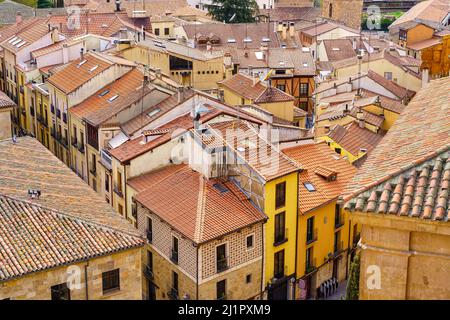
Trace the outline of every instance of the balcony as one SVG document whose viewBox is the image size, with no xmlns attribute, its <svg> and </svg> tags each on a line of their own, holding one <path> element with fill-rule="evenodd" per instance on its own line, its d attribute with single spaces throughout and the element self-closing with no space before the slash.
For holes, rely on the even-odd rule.
<svg viewBox="0 0 450 320">
<path fill-rule="evenodd" d="M 179 256 L 178 255 L 178 251 L 176 251 L 172 249 L 171 252 L 171 256 L 170 258 L 173 263 L 178 264 L 178 260 Z"/>
<path fill-rule="evenodd" d="M 90 173 L 94 176 L 96 176 L 96 166 L 91 166 L 90 170 L 89 168 Z"/>
<path fill-rule="evenodd" d="M 356 248 L 360 239 L 360 233 L 359 233 L 355 235 L 353 239 L 353 248 Z"/>
<path fill-rule="evenodd" d="M 276 246 L 280 245 L 288 241 L 287 235 L 288 233 L 288 228 L 284 228 L 286 229 L 282 231 L 284 232 L 277 233 L 275 234 L 274 243 L 273 245 Z"/>
<path fill-rule="evenodd" d="M 147 265 L 144 268 L 144 274 L 147 279 L 152 280 L 154 279 L 153 271 L 151 267 Z"/>
<path fill-rule="evenodd" d="M 115 184 L 113 190 L 119 197 L 123 197 L 122 189 L 121 188 L 119 189 L 118 185 Z"/>
<path fill-rule="evenodd" d="M 63 116 L 62 118 L 64 123 L 67 123 L 67 113 L 65 112 L 64 111 Z"/>
<path fill-rule="evenodd" d="M 30 107 L 30 113 L 33 118 L 35 115 L 34 108 L 32 107 Z"/>
<path fill-rule="evenodd" d="M 334 247 L 334 251 L 333 253 L 335 257 L 342 253 L 344 250 L 344 245 L 342 240 L 338 242 L 335 242 Z"/>
<path fill-rule="evenodd" d="M 21 85 L 19 87 L 19 92 L 22 94 L 24 94 L 24 87 L 25 86 Z"/>
<path fill-rule="evenodd" d="M 307 261 L 306 260 L 305 270 L 305 274 L 308 274 L 316 270 L 317 269 L 316 258 L 311 259 L 313 260 Z"/>
<path fill-rule="evenodd" d="M 174 288 L 171 288 L 167 293 L 167 297 L 168 295 L 169 299 L 173 300 L 177 300 L 179 299 L 178 294 L 178 290 Z"/>
<path fill-rule="evenodd" d="M 344 213 L 340 212 L 342 213 L 336 214 L 335 219 L 335 229 L 337 229 L 341 227 L 345 224 Z"/>
<path fill-rule="evenodd" d="M 68 141 L 67 137 L 62 137 L 60 140 L 60 141 L 67 150 L 68 148 Z"/>
<path fill-rule="evenodd" d="M 50 106 L 51 106 L 51 113 L 54 114 L 55 112 L 55 107 L 52 103 Z"/>
<path fill-rule="evenodd" d="M 78 143 L 78 147 L 77 147 L 80 152 L 83 153 L 85 152 L 85 146 L 83 142 L 79 142 L 81 143 Z"/>
<path fill-rule="evenodd" d="M 152 237 L 152 232 L 151 230 L 147 230 L 147 239 L 149 243 L 152 243 L 153 235 Z"/>
<path fill-rule="evenodd" d="M 224 271 L 228 269 L 229 265 L 228 266 L 228 261 L 227 257 L 224 257 L 224 258 L 216 260 L 216 269 L 217 273 L 223 272 Z"/>
<path fill-rule="evenodd" d="M 317 229 L 315 229 L 307 233 L 306 241 L 306 245 L 308 245 L 318 240 L 318 234 Z"/>
<path fill-rule="evenodd" d="M 61 111 L 58 109 L 56 109 L 56 114 L 57 118 L 61 118 Z"/>
<path fill-rule="evenodd" d="M 77 138 L 72 137 L 71 140 L 72 147 L 73 145 L 76 149 L 77 147 L 77 143 L 78 145 L 77 140 Z"/>
</svg>

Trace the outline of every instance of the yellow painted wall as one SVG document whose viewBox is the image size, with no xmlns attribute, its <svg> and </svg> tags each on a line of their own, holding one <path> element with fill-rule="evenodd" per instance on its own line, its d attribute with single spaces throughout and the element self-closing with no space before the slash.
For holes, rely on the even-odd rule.
<svg viewBox="0 0 450 320">
<path fill-rule="evenodd" d="M 295 273 L 295 257 L 296 235 L 297 210 L 298 192 L 298 173 L 296 172 L 267 182 L 264 188 L 265 202 L 265 213 L 268 217 L 268 221 L 265 225 L 265 274 L 264 287 L 274 276 L 274 254 L 284 249 L 285 263 L 285 275 L 290 275 Z M 286 233 L 287 241 L 277 246 L 274 246 L 275 226 L 275 214 L 285 211 L 285 220 L 287 231 Z M 278 209 L 275 208 L 276 184 L 284 181 L 286 182 L 286 206 Z"/>
<path fill-rule="evenodd" d="M 381 128 L 384 130 L 389 130 L 398 118 L 399 114 L 388 110 L 384 110 L 380 107 L 375 105 L 369 105 L 364 107 L 363 108 L 363 109 L 374 114 L 378 115 L 383 114 L 385 119 L 384 120 Z"/>
<path fill-rule="evenodd" d="M 323 140 L 329 143 L 329 147 L 333 150 L 335 150 L 335 148 L 341 148 L 341 155 L 347 158 L 350 163 L 352 163 L 363 156 L 366 153 L 363 153 L 359 152 L 358 155 L 354 155 L 349 152 L 346 150 L 340 145 L 327 136 L 323 136 L 318 138 L 318 140 L 322 141 Z"/>
<path fill-rule="evenodd" d="M 425 40 L 432 38 L 434 33 L 434 29 L 424 25 L 420 24 L 418 24 L 418 25 L 408 30 L 407 35 L 407 44 L 411 44 L 417 42 Z"/>
<path fill-rule="evenodd" d="M 270 112 L 274 115 L 282 119 L 289 121 L 294 121 L 294 101 L 290 101 L 286 102 L 264 103 L 258 104 L 258 107 L 259 106 L 266 110 Z"/>
</svg>

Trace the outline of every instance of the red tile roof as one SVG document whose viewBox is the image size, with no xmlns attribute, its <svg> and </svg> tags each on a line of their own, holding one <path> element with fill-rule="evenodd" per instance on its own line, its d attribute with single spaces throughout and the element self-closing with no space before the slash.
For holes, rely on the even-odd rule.
<svg viewBox="0 0 450 320">
<path fill-rule="evenodd" d="M 368 78 L 381 85 L 386 89 L 388 90 L 400 99 L 400 100 L 406 98 L 411 98 L 415 95 L 415 91 L 409 90 L 399 85 L 393 81 L 387 79 L 375 72 L 371 70 L 369 70 L 367 74 Z"/>
<path fill-rule="evenodd" d="M 350 58 L 356 57 L 356 53 L 353 47 L 352 41 L 348 39 L 336 39 L 332 40 L 323 40 L 324 45 L 326 52 L 328 60 L 332 62 Z"/>
<path fill-rule="evenodd" d="M 247 197 L 233 182 L 216 179 L 207 179 L 197 172 L 185 165 L 178 170 L 168 169 L 172 172 L 166 175 L 159 170 L 156 174 L 149 173 L 139 179 L 148 179 L 145 190 L 138 193 L 135 200 L 140 203 L 169 224 L 179 232 L 196 243 L 203 243 L 251 225 L 265 220 L 265 215 L 254 206 Z M 227 191 L 220 190 L 214 185 L 219 185 Z M 150 181 L 154 181 L 153 185 Z"/>
<path fill-rule="evenodd" d="M 422 170 L 425 163 L 430 163 L 430 168 L 434 165 L 437 158 L 444 158 L 450 147 L 450 116 L 448 100 L 450 102 L 450 77 L 432 81 L 424 88 L 420 90 L 400 116 L 377 147 L 368 158 L 352 181 L 343 192 L 343 201 L 352 201 L 361 194 L 381 185 L 394 177 L 398 177 L 403 174 L 408 179 L 414 170 Z M 427 188 L 431 187 L 431 179 L 427 184 Z M 425 217 L 430 217 L 424 211 Z"/>
<path fill-rule="evenodd" d="M 304 214 L 331 201 L 336 200 L 343 190 L 345 186 L 352 178 L 356 172 L 356 168 L 350 164 L 347 160 L 337 154 L 327 146 L 323 141 L 319 143 L 307 144 L 285 149 L 283 151 L 287 156 L 301 165 L 303 170 L 299 175 L 299 207 L 300 213 Z M 312 192 L 308 191 L 304 185 L 307 182 L 312 183 L 316 190 Z M 336 180 L 327 179 L 331 174 L 336 174 Z"/>
<path fill-rule="evenodd" d="M 143 246 L 146 242 L 142 238 L 119 231 L 105 225 L 99 225 L 87 220 L 54 210 L 49 209 L 36 204 L 0 194 L 0 281 L 5 281 L 31 273 L 90 259 L 135 247 Z"/>
<path fill-rule="evenodd" d="M 375 133 L 370 130 L 366 128 L 360 128 L 357 122 L 354 121 L 345 127 L 337 125 L 332 129 L 328 135 L 333 141 L 339 144 L 343 148 L 350 153 L 355 156 L 359 153 L 361 149 L 366 149 L 368 154 L 372 151 L 382 139 L 384 135 Z"/>
<path fill-rule="evenodd" d="M 64 68 L 48 78 L 48 82 L 66 94 L 73 92 L 85 83 L 104 71 L 114 64 L 101 59 L 89 53 L 84 55 L 84 57 L 73 61 L 65 66 Z M 79 64 L 83 61 L 87 61 L 81 65 Z"/>
<path fill-rule="evenodd" d="M 3 108 L 7 108 L 12 107 L 16 105 L 3 91 L 0 91 L 0 111 Z"/>
</svg>

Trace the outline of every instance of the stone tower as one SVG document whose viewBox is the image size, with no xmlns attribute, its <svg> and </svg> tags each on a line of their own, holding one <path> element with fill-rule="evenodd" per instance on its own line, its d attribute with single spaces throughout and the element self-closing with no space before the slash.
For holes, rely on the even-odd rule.
<svg viewBox="0 0 450 320">
<path fill-rule="evenodd" d="M 360 29 L 361 25 L 361 19 L 363 7 L 363 0 L 322 0 L 322 16 L 325 18 L 334 20 L 343 23 L 348 26 L 355 29 Z"/>
</svg>

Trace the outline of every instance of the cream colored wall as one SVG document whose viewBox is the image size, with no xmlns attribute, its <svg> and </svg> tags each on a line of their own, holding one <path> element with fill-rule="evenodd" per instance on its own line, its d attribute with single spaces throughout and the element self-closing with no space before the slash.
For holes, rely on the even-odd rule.
<svg viewBox="0 0 450 320">
<path fill-rule="evenodd" d="M 70 293 L 71 300 L 86 300 L 85 275 L 85 268 L 87 265 L 88 285 L 88 300 L 106 300 L 129 299 L 142 300 L 141 248 L 127 250 L 93 259 L 86 262 L 85 261 L 29 274 L 19 278 L 5 282 L 0 283 L 0 300 L 7 298 L 14 300 L 47 300 L 51 299 L 51 286 L 66 282 L 71 271 L 69 267 L 80 271 L 80 288 L 72 289 Z M 120 290 L 109 293 L 103 294 L 102 289 L 102 273 L 108 271 L 112 270 L 120 268 Z"/>
</svg>

